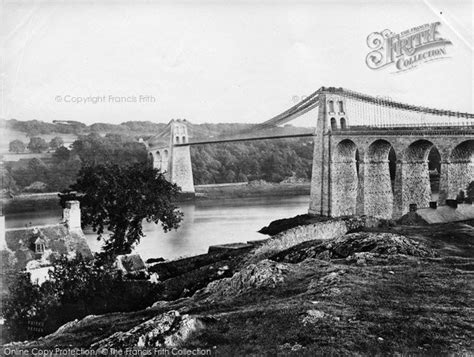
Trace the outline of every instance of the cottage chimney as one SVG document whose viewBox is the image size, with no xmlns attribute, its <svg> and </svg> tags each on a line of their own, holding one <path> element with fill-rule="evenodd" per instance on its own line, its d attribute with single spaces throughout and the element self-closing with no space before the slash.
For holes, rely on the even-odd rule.
<svg viewBox="0 0 474 357">
<path fill-rule="evenodd" d="M 63 221 L 67 226 L 70 230 L 79 229 L 81 228 L 81 216 L 80 205 L 79 201 L 75 200 L 71 200 L 73 201 L 66 201 L 64 210 L 63 211 Z"/>
<path fill-rule="evenodd" d="M 6 238 L 5 215 L 4 217 L 3 213 L 1 216 L 0 214 L 0 250 L 4 250 L 7 249 Z"/>
</svg>

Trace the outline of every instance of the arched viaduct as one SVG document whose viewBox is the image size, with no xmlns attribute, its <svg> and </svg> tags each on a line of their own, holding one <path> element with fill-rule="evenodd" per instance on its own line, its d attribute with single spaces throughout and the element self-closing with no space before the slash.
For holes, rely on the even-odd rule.
<svg viewBox="0 0 474 357">
<path fill-rule="evenodd" d="M 344 98 L 329 96 L 326 100 L 327 105 L 320 104 L 314 151 L 310 209 L 308 213 L 335 216 L 359 214 L 385 218 L 397 218 L 409 211 L 410 204 L 416 204 L 418 208 L 428 207 L 432 198 L 428 162 L 428 156 L 432 148 L 436 148 L 440 156 L 440 176 L 438 204 L 443 205 L 447 199 L 455 199 L 461 189 L 465 191 L 470 182 L 474 180 L 474 131 L 462 127 L 450 128 L 433 127 L 405 128 L 373 128 L 351 127 L 347 113 L 343 110 L 332 110 L 331 102 L 341 103 L 340 108 L 344 108 Z M 396 163 L 394 177 L 390 176 L 389 155 L 391 151 Z"/>
</svg>

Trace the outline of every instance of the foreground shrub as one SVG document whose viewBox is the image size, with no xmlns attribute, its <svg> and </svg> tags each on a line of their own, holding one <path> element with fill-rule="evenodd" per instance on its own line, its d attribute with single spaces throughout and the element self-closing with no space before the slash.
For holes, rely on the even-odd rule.
<svg viewBox="0 0 474 357">
<path fill-rule="evenodd" d="M 12 273 L 7 280 L 8 290 L 5 300 L 2 305 L 3 315 L 5 319 L 6 340 L 19 340 L 30 339 L 53 332 L 60 326 L 69 321 L 82 318 L 91 314 L 102 314 L 110 312 L 140 310 L 150 305 L 155 301 L 159 286 L 144 280 L 140 281 L 132 281 L 125 279 L 121 272 L 115 269 L 112 264 L 104 265 L 99 265 L 96 260 L 86 260 L 79 256 L 73 259 L 61 258 L 56 261 L 53 268 L 49 274 L 51 278 L 40 286 L 31 283 L 29 273 L 23 272 Z"/>
</svg>

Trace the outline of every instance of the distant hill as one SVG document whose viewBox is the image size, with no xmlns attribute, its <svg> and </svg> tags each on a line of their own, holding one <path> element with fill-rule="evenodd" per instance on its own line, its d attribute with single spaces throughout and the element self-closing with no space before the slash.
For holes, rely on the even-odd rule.
<svg viewBox="0 0 474 357">
<path fill-rule="evenodd" d="M 145 140 L 165 130 L 166 126 L 168 122 L 158 123 L 147 121 L 128 121 L 120 124 L 98 123 L 88 125 L 75 121 L 57 121 L 50 123 L 37 120 L 22 121 L 14 119 L 0 119 L 0 128 L 3 132 L 3 139 L 0 148 L 0 152 L 8 152 L 8 143 L 13 140 L 17 139 L 27 143 L 32 136 L 39 136 L 47 140 L 59 135 L 67 143 L 72 143 L 80 135 L 86 135 L 92 133 L 97 133 L 103 135 L 110 133 L 113 134 L 121 134 L 129 136 L 141 137 Z M 190 123 L 189 134 L 195 138 L 200 138 L 213 137 L 221 135 L 232 135 L 245 130 L 250 130 L 255 124 L 239 123 L 219 123 L 213 124 L 209 123 L 199 124 L 194 124 Z M 269 129 L 273 133 L 278 130 L 278 133 L 293 134 L 301 132 L 301 128 L 295 127 L 291 125 L 287 125 L 281 128 Z"/>
</svg>

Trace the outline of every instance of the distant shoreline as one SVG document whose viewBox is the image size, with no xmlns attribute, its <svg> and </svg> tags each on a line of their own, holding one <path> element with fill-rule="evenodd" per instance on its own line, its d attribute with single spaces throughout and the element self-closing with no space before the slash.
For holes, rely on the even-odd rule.
<svg viewBox="0 0 474 357">
<path fill-rule="evenodd" d="M 183 193 L 177 201 L 182 202 L 197 200 L 216 200 L 226 198 L 266 197 L 309 195 L 310 191 L 310 182 L 298 183 L 262 183 L 257 183 L 214 184 L 206 185 L 196 185 L 196 195 Z M 19 195 L 12 198 L 2 198 L 2 202 L 4 214 L 10 214 L 26 212 L 33 212 L 54 209 L 59 209 L 59 199 L 57 191 L 50 193 L 36 193 Z"/>
</svg>

